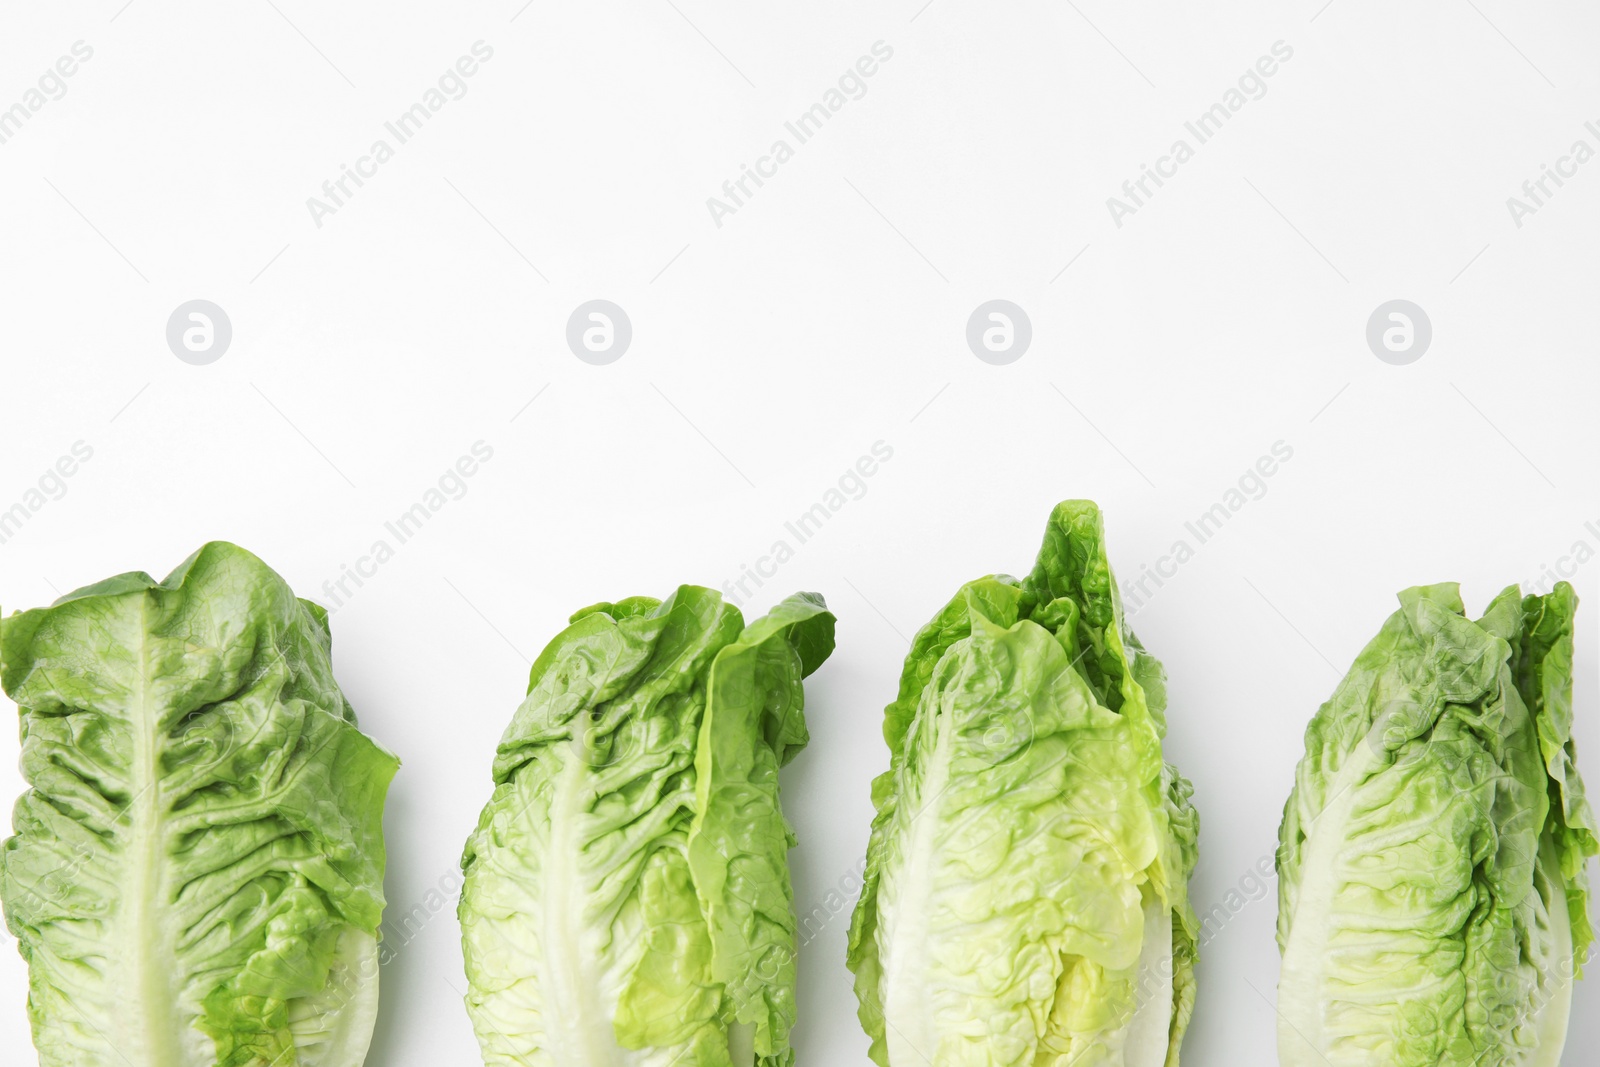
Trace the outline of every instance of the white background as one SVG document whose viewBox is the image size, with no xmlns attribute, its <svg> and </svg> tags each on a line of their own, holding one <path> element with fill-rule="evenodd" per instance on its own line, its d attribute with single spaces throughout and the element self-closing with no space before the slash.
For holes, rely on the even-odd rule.
<svg viewBox="0 0 1600 1067">
<path fill-rule="evenodd" d="M 1473 611 L 1509 582 L 1532 583 L 1598 523 L 1595 304 L 1600 162 L 1591 163 L 1518 228 L 1505 202 L 1600 119 L 1600 14 L 1582 2 L 1074 4 L 637 2 L 341 5 L 111 1 L 0 10 L 0 108 L 11 106 L 78 39 L 95 50 L 67 87 L 0 148 L 0 509 L 10 507 L 79 439 L 94 456 L 0 551 L 0 594 L 9 612 L 125 569 L 163 574 L 208 538 L 249 546 L 315 599 L 480 439 L 494 459 L 333 616 L 337 671 L 367 730 L 404 757 L 387 813 L 391 913 L 408 912 L 451 872 L 487 795 L 493 746 L 522 693 L 529 661 L 577 606 L 735 578 L 880 439 L 894 458 L 746 604 L 752 616 L 794 588 L 822 590 L 839 615 L 839 650 L 807 687 L 813 744 L 785 774 L 797 900 L 808 911 L 860 860 L 868 836 L 870 779 L 888 763 L 878 729 L 910 634 L 968 578 L 1029 567 L 1051 505 L 1068 496 L 1099 500 L 1124 579 L 1151 564 L 1277 440 L 1294 458 L 1139 611 L 1134 625 L 1171 672 L 1170 756 L 1194 782 L 1205 825 L 1193 896 L 1205 911 L 1271 851 L 1307 720 L 1409 584 L 1460 579 Z M 1185 1064 L 1274 1063 L 1274 899 L 1247 905 L 1208 946 Z M 386 967 L 373 1065 L 476 1063 L 452 903 Z M 801 1063 L 865 1064 L 843 949 L 848 908 L 802 954 Z M 455 99 L 319 229 L 305 204 L 480 39 L 495 53 Z M 1294 57 L 1145 207 L 1116 227 L 1105 203 L 1281 39 Z M 705 204 L 880 39 L 895 50 L 867 87 L 719 229 Z M 1380 363 L 1363 339 L 1368 314 L 1394 297 L 1417 301 L 1433 320 L 1433 347 L 1413 366 Z M 1582 566 L 1578 736 L 1590 782 L 1600 782 L 1595 562 Z M 172 309 L 195 297 L 219 303 L 233 323 L 233 346 L 209 367 L 180 363 L 163 336 Z M 566 349 L 566 317 L 597 296 L 627 309 L 635 339 L 618 363 L 591 367 Z M 998 296 L 1032 317 L 1033 346 L 1012 366 L 980 363 L 963 338 L 973 308 Z M 26 1063 L 25 968 L 8 940 L 0 957 L 0 1060 Z M 1570 1049 L 1600 1043 L 1600 979 L 1580 986 Z M 14 732 L 0 740 L 0 795 L 21 792 Z"/>
</svg>

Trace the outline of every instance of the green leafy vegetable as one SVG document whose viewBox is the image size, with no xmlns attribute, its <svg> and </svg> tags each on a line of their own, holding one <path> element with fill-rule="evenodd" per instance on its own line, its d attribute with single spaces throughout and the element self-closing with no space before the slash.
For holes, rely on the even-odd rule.
<svg viewBox="0 0 1600 1067">
<path fill-rule="evenodd" d="M 786 854 L 795 841 L 779 807 L 778 772 L 807 742 L 801 682 L 833 651 L 833 617 L 815 594 L 797 594 L 747 628 L 738 610 L 709 589 L 684 585 L 664 602 L 642 597 L 586 608 L 542 651 L 531 671 L 528 693 L 500 742 L 493 770 L 496 787 L 463 856 L 465 884 L 459 908 L 469 989 L 467 1003 L 488 1065 L 739 1067 L 785 1067 L 793 1063 L 796 926 Z"/>
<path fill-rule="evenodd" d="M 1279 1048 L 1283 1067 L 1553 1067 L 1561 1060 L 1574 978 L 1594 938 L 1588 918 L 1586 863 L 1597 852 L 1596 827 L 1577 772 L 1571 733 L 1574 591 L 1564 582 L 1548 595 L 1524 597 L 1515 586 L 1502 592 L 1478 621 L 1469 620 L 1455 584 L 1412 588 L 1311 723 L 1281 830 L 1279 941 L 1284 958 L 1279 994 Z"/>
<path fill-rule="evenodd" d="M 1054 509 L 1035 568 L 1024 581 L 997 575 L 971 582 L 917 635 L 905 662 L 898 697 L 884 713 L 892 766 L 872 787 L 876 807 L 864 887 L 850 931 L 849 959 L 873 1060 L 882 1067 L 1174 1066 L 1193 1005 L 1198 923 L 1188 901 L 1187 882 L 1196 862 L 1198 825 L 1188 785 L 1162 758 L 1166 693 L 1163 670 L 1127 629 L 1106 553 L 1102 517 L 1094 503 L 1073 500 Z"/>
<path fill-rule="evenodd" d="M 14 809 L 15 834 L 0 849 L 0 898 L 30 972 L 29 1014 L 44 1067 L 356 1067 L 364 1061 L 377 1007 L 377 930 L 383 906 L 382 803 L 399 761 L 360 732 L 331 671 L 328 620 L 321 607 L 296 599 L 284 581 L 256 557 L 232 545 L 211 542 L 159 584 L 142 572 L 121 575 L 62 597 L 54 605 L 0 619 L 0 681 L 22 712 L 22 772 L 31 786 Z"/>
</svg>

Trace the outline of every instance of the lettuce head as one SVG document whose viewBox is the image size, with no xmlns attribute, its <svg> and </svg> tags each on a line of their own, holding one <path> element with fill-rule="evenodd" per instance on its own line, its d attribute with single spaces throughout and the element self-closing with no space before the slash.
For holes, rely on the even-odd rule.
<svg viewBox="0 0 1600 1067">
<path fill-rule="evenodd" d="M 43 1067 L 360 1067 L 377 1015 L 378 927 L 384 902 L 382 810 L 397 759 L 362 733 L 331 672 L 328 618 L 321 607 L 296 599 L 285 582 L 255 556 L 230 544 L 211 542 L 160 583 L 141 572 L 120 575 L 64 596 L 53 605 L 0 619 L 0 681 L 21 712 L 23 774 L 30 787 L 15 805 L 13 836 L 0 845 L 0 899 L 29 971 L 28 1015 Z"/>
<path fill-rule="evenodd" d="M 498 746 L 493 768 L 495 788 L 463 853 L 465 880 L 459 911 L 468 984 L 467 1005 L 487 1064 L 503 1067 L 789 1067 L 794 1061 L 796 923 L 787 855 L 795 839 L 779 807 L 779 770 L 807 743 L 802 682 L 833 649 L 833 617 L 815 594 L 797 594 L 748 627 L 738 610 L 712 590 L 684 585 L 664 601 L 639 597 L 580 610 L 533 663 L 527 693 Z"/>
<path fill-rule="evenodd" d="M 1596 851 L 1596 827 L 1578 775 L 1571 736 L 1574 591 L 1564 582 L 1547 595 L 1523 596 L 1515 586 L 1498 595 L 1481 619 L 1469 619 L 1454 583 L 1411 589 L 1306 730 L 1306 751 L 1285 809 L 1278 858 L 1280 901 L 1278 938 L 1283 957 L 1278 1003 L 1280 1063 L 1285 1067 L 1553 1067 L 1561 1061 L 1574 980 L 1592 944 L 1585 866 Z"/>
<path fill-rule="evenodd" d="M 1092 502 L 1071 500 L 1053 510 L 1035 567 L 1024 580 L 995 575 L 969 583 L 915 638 L 883 727 L 892 762 L 872 788 L 876 808 L 863 891 L 850 930 L 848 958 L 874 1063 L 884 1067 L 1161 1067 L 1175 1064 L 1194 1001 L 1198 927 L 1186 886 L 1196 862 L 1198 824 L 1188 785 L 1162 757 L 1166 689 L 1162 669 L 1127 629 L 1107 556 L 1101 514 Z"/>
</svg>

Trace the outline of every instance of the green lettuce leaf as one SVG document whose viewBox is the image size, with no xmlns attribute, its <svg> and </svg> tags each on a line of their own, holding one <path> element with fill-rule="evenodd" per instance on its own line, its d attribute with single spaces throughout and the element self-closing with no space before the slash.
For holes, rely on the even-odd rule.
<svg viewBox="0 0 1600 1067">
<path fill-rule="evenodd" d="M 467 1003 L 487 1064 L 719 1067 L 792 1065 L 796 927 L 786 854 L 794 841 L 778 803 L 778 770 L 807 743 L 801 682 L 833 648 L 833 618 L 816 595 L 798 594 L 750 626 L 712 590 L 684 585 L 663 603 L 644 597 L 584 609 L 543 651 L 531 671 L 529 690 L 500 743 L 494 767 L 495 790 L 464 853 L 465 886 L 459 907 L 469 987 Z"/>
<path fill-rule="evenodd" d="M 377 931 L 383 906 L 382 803 L 399 761 L 360 731 L 332 673 L 326 612 L 295 597 L 282 579 L 254 556 L 230 544 L 211 542 L 160 583 L 141 572 L 117 576 L 63 597 L 51 606 L 0 619 L 0 680 L 21 711 L 23 774 L 31 787 L 15 805 L 13 835 L 0 848 L 0 898 L 30 972 L 29 1015 L 44 1067 L 356 1066 L 364 1061 L 377 1006 Z"/>
<path fill-rule="evenodd" d="M 1091 502 L 1065 502 L 1052 515 L 1035 568 L 1024 581 L 994 575 L 968 584 L 912 641 L 897 698 L 884 713 L 891 768 L 874 783 L 875 815 L 863 890 L 850 930 L 848 957 L 874 1061 L 882 1067 L 1061 1064 L 1154 1067 L 1175 1063 L 1192 1007 L 1198 924 L 1187 898 L 1199 829 L 1188 786 L 1162 758 L 1166 688 L 1160 666 L 1127 631 L 1106 553 L 1102 516 Z"/>
<path fill-rule="evenodd" d="M 1515 586 L 1501 593 L 1480 620 L 1469 620 L 1454 583 L 1411 589 L 1306 730 L 1306 749 L 1281 827 L 1279 941 L 1284 957 L 1279 996 L 1281 1062 L 1287 1067 L 1381 1063 L 1401 1067 L 1553 1067 L 1561 1058 L 1574 979 L 1592 941 L 1584 865 L 1596 852 L 1595 825 L 1577 774 L 1571 739 L 1572 629 L 1577 597 L 1565 582 L 1549 595 L 1524 597 Z"/>
</svg>

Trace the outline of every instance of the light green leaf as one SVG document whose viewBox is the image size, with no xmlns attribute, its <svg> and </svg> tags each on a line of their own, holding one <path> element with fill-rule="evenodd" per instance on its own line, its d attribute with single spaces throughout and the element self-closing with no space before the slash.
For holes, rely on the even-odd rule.
<svg viewBox="0 0 1600 1067">
<path fill-rule="evenodd" d="M 832 621 L 818 597 L 801 594 L 746 629 L 737 610 L 708 589 L 683 585 L 664 603 L 641 597 L 585 609 L 541 654 L 531 672 L 529 692 L 503 738 L 495 762 L 496 788 L 463 855 L 466 881 L 459 909 L 469 984 L 468 1005 L 488 1065 L 774 1067 L 793 1062 L 787 1034 L 794 1021 L 795 922 L 786 858 L 792 839 L 778 806 L 777 771 L 806 741 L 800 680 L 832 650 Z"/>
<path fill-rule="evenodd" d="M 1055 509 L 1035 569 L 1023 583 L 997 576 L 971 583 L 914 639 L 897 701 L 885 711 L 892 766 L 873 789 L 877 805 L 863 894 L 851 928 L 849 958 L 874 1061 L 884 1067 L 1070 1064 L 1150 1067 L 1174 1063 L 1193 1001 L 1193 961 L 1198 927 L 1186 898 L 1198 831 L 1187 785 L 1161 759 L 1163 683 L 1159 667 L 1125 628 L 1105 551 L 1100 514 L 1091 503 L 1069 502 Z"/>
<path fill-rule="evenodd" d="M 15 835 L 0 848 L 0 897 L 30 971 L 29 1015 L 45 1067 L 306 1065 L 354 1067 L 363 1061 L 377 1007 L 376 935 L 383 905 L 382 807 L 399 761 L 360 732 L 332 674 L 326 613 L 294 597 L 283 580 L 249 552 L 212 542 L 159 583 L 142 573 L 121 575 L 0 622 L 0 681 L 22 711 L 23 773 L 31 786 L 14 809 Z"/>
<path fill-rule="evenodd" d="M 1281 831 L 1279 940 L 1285 956 L 1279 994 L 1281 1062 L 1287 1067 L 1384 1063 L 1402 1067 L 1534 1067 L 1559 1063 L 1575 967 L 1590 943 L 1583 864 L 1595 852 L 1594 825 L 1577 778 L 1570 741 L 1571 631 L 1577 600 L 1565 584 L 1548 596 L 1523 597 L 1515 587 L 1504 591 L 1477 622 L 1467 618 L 1456 585 L 1412 588 L 1311 724 Z"/>
<path fill-rule="evenodd" d="M 833 650 L 833 620 L 819 596 L 797 593 L 718 652 L 711 671 L 707 708 L 700 729 L 696 758 L 696 814 L 690 830 L 688 856 L 713 945 L 712 974 L 723 985 L 735 1023 L 753 1026 L 753 1050 L 761 1060 L 784 1057 L 795 1018 L 796 919 L 786 856 L 795 839 L 781 812 L 777 771 L 807 743 L 801 680 Z"/>
</svg>

